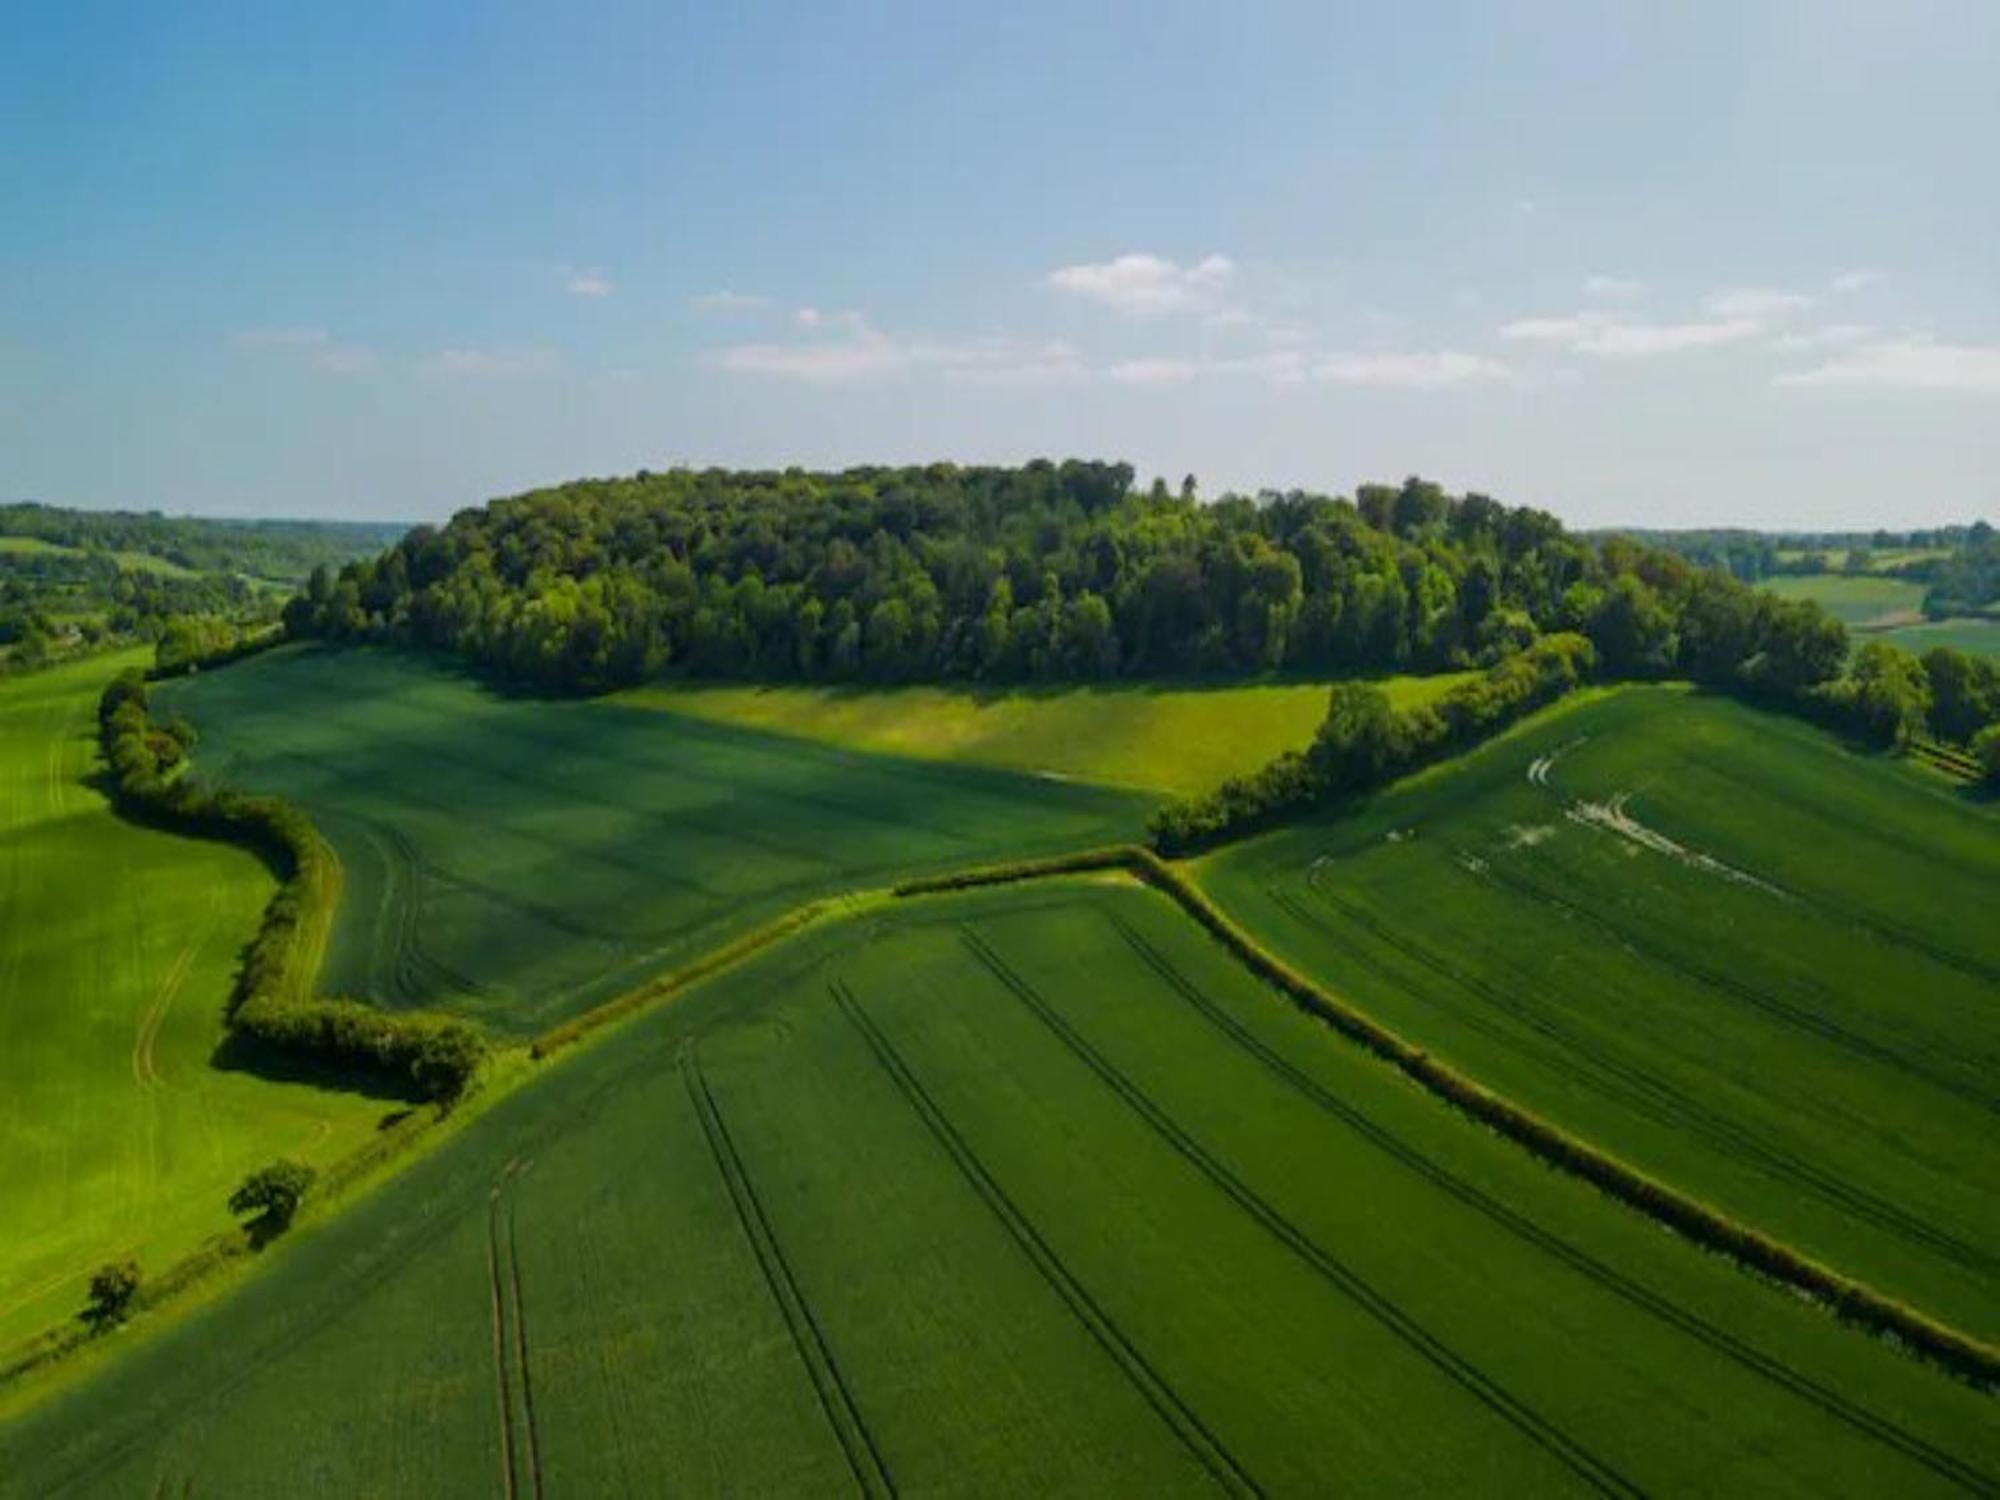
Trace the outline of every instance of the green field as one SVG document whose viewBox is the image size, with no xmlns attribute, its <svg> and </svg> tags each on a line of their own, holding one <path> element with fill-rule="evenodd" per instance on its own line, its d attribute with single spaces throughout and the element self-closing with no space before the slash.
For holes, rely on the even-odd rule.
<svg viewBox="0 0 2000 1500">
<path fill-rule="evenodd" d="M 877 752 L 978 764 L 1172 795 L 1197 795 L 1309 742 L 1325 716 L 1329 685 L 1321 681 L 1206 686 L 1127 684 L 1048 690 L 990 690 L 921 686 L 886 689 L 681 685 L 640 688 L 618 695 L 614 701 Z M 1387 678 L 1382 684 L 1399 706 L 1433 699 L 1473 674 Z"/>
<path fill-rule="evenodd" d="M 1803 723 L 1673 688 L 1624 688 L 1572 703 L 1343 817 L 1303 824 L 1205 859 L 1200 879 L 1225 907 L 1283 954 L 1408 1036 L 1520 1103 L 1820 1258 L 1988 1338 L 2000 1332 L 2000 1010 L 2000 935 L 1992 900 L 2000 884 L 2000 808 L 1933 783 L 1892 758 L 1857 754 Z"/>
<path fill-rule="evenodd" d="M 449 1495 L 632 1492 L 1298 1493 L 1327 1491 L 1938 1493 L 1996 1483 L 2000 1438 L 1988 1400 L 1691 1248 L 1476 1128 L 1278 1001 L 1163 899 L 1125 884 L 1064 882 L 920 903 L 819 931 L 575 1054 L 340 1217 L 272 1253 L 267 1273 L 0 1431 L 0 1489 L 7 1493 Z"/>
<path fill-rule="evenodd" d="M 978 768 L 897 760 L 612 704 L 505 698 L 444 667 L 390 652 L 286 649 L 161 689 L 165 711 L 186 711 L 201 730 L 197 767 L 224 783 L 292 798 L 315 818 L 344 865 L 345 891 L 323 986 L 392 1007 L 450 1006 L 514 1032 L 534 1031 L 812 895 L 889 882 L 902 874 L 1134 837 L 1148 805 L 1135 795 Z"/>
<path fill-rule="evenodd" d="M 1955 618 L 1905 626 L 1885 631 L 1873 638 L 1888 640 L 1914 653 L 1921 654 L 1938 647 L 1946 647 L 1974 655 L 2000 660 L 2000 619 Z"/>
<path fill-rule="evenodd" d="M 1762 587 L 1782 598 L 1812 600 L 1851 628 L 1919 618 L 1926 585 L 1906 579 L 1865 575 L 1821 574 L 1782 576 L 1765 580 Z"/>
<path fill-rule="evenodd" d="M 0 1352 L 81 1308 L 83 1282 L 98 1263 L 131 1252 L 153 1273 L 229 1222 L 224 1199 L 242 1173 L 284 1151 L 322 1162 L 373 1130 L 380 1103 L 215 1068 L 210 1059 L 222 1037 L 221 1011 L 238 950 L 254 930 L 275 883 L 259 862 L 240 850 L 133 827 L 119 819 L 85 779 L 94 765 L 95 704 L 104 681 L 146 653 L 125 653 L 0 682 L 0 1048 L 5 1058 L 0 1100 Z"/>
</svg>

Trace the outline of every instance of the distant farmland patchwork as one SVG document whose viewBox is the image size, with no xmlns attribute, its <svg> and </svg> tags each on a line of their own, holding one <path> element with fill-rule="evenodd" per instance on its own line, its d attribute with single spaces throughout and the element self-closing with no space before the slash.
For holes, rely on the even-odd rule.
<svg viewBox="0 0 2000 1500">
<path fill-rule="evenodd" d="M 1919 655 L 1939 646 L 2000 660 L 2000 619 L 1965 617 L 1928 621 L 1920 613 L 1926 585 L 1909 580 L 1873 575 L 1817 574 L 1780 576 L 1765 580 L 1763 588 L 1782 597 L 1815 601 L 1845 623 L 1863 640 L 1885 640 Z"/>
<path fill-rule="evenodd" d="M 2000 1010 L 2000 934 L 1991 898 L 2000 881 L 2000 811 L 1881 756 L 1855 754 L 1808 725 L 1678 689 L 1624 688 L 1558 709 L 1465 758 L 1381 795 L 1354 814 L 1302 824 L 1204 860 L 1201 881 L 1274 948 L 1424 1046 L 1525 1105 L 1796 1245 L 1990 1340 L 2000 1331 Z"/>
<path fill-rule="evenodd" d="M 1185 1493 L 1468 1488 L 1511 1493 L 1688 1491 L 1913 1494 L 1992 1488 L 2000 1469 L 1991 1402 L 1689 1247 L 1465 1122 L 1282 1004 L 1157 895 L 1105 883 L 1064 882 L 919 902 L 822 930 L 585 1048 L 325 1227 L 275 1252 L 266 1274 L 0 1433 L 0 1489 L 12 1493 L 526 1494 L 666 1489 Z"/>
<path fill-rule="evenodd" d="M 346 888 L 324 987 L 396 1008 L 446 1004 L 508 1031 L 530 1032 L 816 894 L 886 883 L 901 874 L 1135 837 L 1148 799 L 972 767 L 895 760 L 601 702 L 506 699 L 446 669 L 398 653 L 307 649 L 278 652 L 163 689 L 162 702 L 191 716 L 204 737 L 196 752 L 202 772 L 244 789 L 281 794 L 307 809 L 332 842 L 345 868 Z"/>
</svg>

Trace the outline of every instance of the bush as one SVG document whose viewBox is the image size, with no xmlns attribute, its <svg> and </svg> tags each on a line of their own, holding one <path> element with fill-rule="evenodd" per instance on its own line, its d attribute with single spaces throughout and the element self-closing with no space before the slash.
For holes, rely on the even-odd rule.
<svg viewBox="0 0 2000 1500">
<path fill-rule="evenodd" d="M 280 1231 L 289 1226 L 318 1174 L 311 1166 L 288 1159 L 280 1159 L 246 1177 L 228 1199 L 228 1209 L 235 1214 L 255 1214 L 258 1225 L 271 1232 Z"/>
<path fill-rule="evenodd" d="M 136 1260 L 130 1258 L 101 1266 L 93 1275 L 89 1283 L 89 1305 L 84 1316 L 87 1321 L 100 1326 L 107 1326 L 123 1321 L 128 1315 L 141 1283 L 141 1270 Z"/>
<path fill-rule="evenodd" d="M 1988 726 L 1975 737 L 1971 746 L 1972 753 L 1982 766 L 1988 781 L 2000 783 L 2000 722 Z"/>
</svg>

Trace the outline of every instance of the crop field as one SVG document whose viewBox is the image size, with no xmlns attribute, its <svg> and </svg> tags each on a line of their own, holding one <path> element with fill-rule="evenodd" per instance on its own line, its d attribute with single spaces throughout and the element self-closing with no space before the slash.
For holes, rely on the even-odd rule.
<svg viewBox="0 0 2000 1500">
<path fill-rule="evenodd" d="M 239 948 L 254 930 L 275 883 L 259 862 L 239 850 L 138 828 L 120 820 L 85 779 L 93 767 L 96 696 L 110 676 L 141 652 L 0 682 L 0 1205 L 0 1352 L 81 1308 L 84 1281 L 99 1262 L 130 1253 L 155 1273 L 207 1235 L 228 1227 L 225 1198 L 243 1172 L 282 1152 L 324 1161 L 370 1131 L 383 1107 L 377 1102 L 217 1068 L 210 1060 L 222 1036 L 221 1009 Z"/>
<path fill-rule="evenodd" d="M 1765 580 L 1763 588 L 1783 598 L 1812 600 L 1851 627 L 1908 619 L 1918 619 L 1926 587 L 1922 583 L 1899 578 L 1867 575 L 1820 574 L 1779 576 Z"/>
<path fill-rule="evenodd" d="M 2000 807 L 1933 782 L 1894 758 L 1856 753 L 1806 724 L 1680 689 L 1638 687 L 1590 695 L 1347 813 L 1287 829 L 1203 860 L 1198 876 L 1214 898 L 1283 956 L 1488 1085 L 1660 1177 L 1856 1276 L 1991 1340 L 2000 1326 L 2000 1014 L 2000 934 L 1991 895 L 2000 885 Z"/>
<path fill-rule="evenodd" d="M 2000 1479 L 2000 1438 L 1986 1398 L 1701 1253 L 1469 1124 L 1278 1000 L 1161 897 L 1124 883 L 1067 881 L 913 903 L 816 931 L 573 1054 L 341 1216 L 287 1246 L 239 1293 L 148 1336 L 100 1375 L 0 1430 L 0 1492 L 529 1495 L 618 1491 L 1140 1493 L 1361 1491 L 1947 1493 Z"/>
<path fill-rule="evenodd" d="M 887 883 L 900 874 L 1134 837 L 1148 803 L 1131 794 L 978 768 L 907 762 L 602 702 L 509 699 L 419 658 L 384 652 L 286 649 L 161 689 L 163 706 L 188 713 L 202 733 L 196 765 L 214 780 L 295 800 L 315 819 L 343 862 L 346 885 L 322 986 L 392 1007 L 450 1006 L 517 1033 L 538 1029 L 814 894 Z"/>
<path fill-rule="evenodd" d="M 2000 618 L 1953 618 L 1904 626 L 1885 631 L 1875 638 L 1888 640 L 1918 655 L 1938 647 L 1945 647 L 2000 661 Z"/>
<path fill-rule="evenodd" d="M 1309 742 L 1325 716 L 1329 684 L 1321 681 L 1209 686 L 1121 684 L 1053 690 L 908 687 L 887 689 L 687 685 L 646 687 L 618 695 L 619 702 L 883 753 L 978 764 L 1172 795 L 1197 795 Z M 1381 683 L 1399 707 L 1437 697 L 1472 674 L 1385 678 Z"/>
</svg>

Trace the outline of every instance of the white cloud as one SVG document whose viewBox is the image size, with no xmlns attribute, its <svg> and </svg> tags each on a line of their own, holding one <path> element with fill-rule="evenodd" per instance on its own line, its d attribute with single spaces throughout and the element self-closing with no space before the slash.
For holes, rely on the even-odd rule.
<svg viewBox="0 0 2000 1500">
<path fill-rule="evenodd" d="M 233 335 L 233 341 L 244 348 L 309 348 L 328 344 L 331 336 L 325 328 L 308 326 L 273 326 L 242 330 Z"/>
<path fill-rule="evenodd" d="M 232 342 L 239 347 L 292 358 L 329 373 L 345 375 L 363 373 L 376 368 L 376 356 L 365 347 L 336 343 L 328 329 L 314 326 L 277 326 L 242 330 L 232 336 Z"/>
<path fill-rule="evenodd" d="M 1214 368 L 1210 362 L 1195 359 L 1143 358 L 1122 361 L 1109 367 L 1106 373 L 1111 380 L 1122 384 L 1149 385 L 1178 384 L 1193 380 Z"/>
<path fill-rule="evenodd" d="M 721 289 L 693 297 L 690 304 L 697 312 L 738 313 L 770 310 L 775 304 L 771 297 L 761 294 L 743 293 L 727 289 Z"/>
<path fill-rule="evenodd" d="M 1764 323 L 1752 317 L 1724 317 L 1713 320 L 1675 323 L 1634 322 L 1593 311 L 1561 316 L 1518 319 L 1503 326 L 1498 332 L 1505 339 L 1559 345 L 1573 352 L 1609 358 L 1650 356 L 1738 342 L 1762 332 Z"/>
<path fill-rule="evenodd" d="M 1794 352 L 1819 348 L 1839 347 L 1858 343 L 1876 332 L 1872 325 L 1849 323 L 1838 323 L 1786 334 L 1771 339 L 1767 347 L 1775 351 Z"/>
<path fill-rule="evenodd" d="M 573 273 L 567 278 L 566 289 L 570 294 L 590 298 L 608 298 L 613 292 L 612 284 L 601 271 L 588 270 Z"/>
<path fill-rule="evenodd" d="M 1858 269 L 1844 272 L 1834 276 L 1829 284 L 1832 291 L 1838 294 L 1852 294 L 1877 284 L 1885 279 L 1885 273 L 1870 269 Z"/>
<path fill-rule="evenodd" d="M 1595 274 L 1586 278 L 1583 290 L 1587 297 L 1609 300 L 1627 300 L 1641 295 L 1645 289 L 1644 283 L 1637 280 Z"/>
<path fill-rule="evenodd" d="M 418 371 L 428 377 L 453 380 L 512 379 L 550 374 L 561 367 L 561 358 L 555 351 L 536 347 L 462 347 L 442 350 L 421 362 Z"/>
<path fill-rule="evenodd" d="M 1081 355 L 1062 341 L 1030 342 L 1000 337 L 940 341 L 892 336 L 873 327 L 858 313 L 822 314 L 802 308 L 801 325 L 819 331 L 838 330 L 838 335 L 790 343 L 742 344 L 723 349 L 715 357 L 720 367 L 733 373 L 794 380 L 821 385 L 851 384 L 925 371 L 949 380 L 971 383 L 1033 383 L 1074 378 L 1085 371 Z"/>
<path fill-rule="evenodd" d="M 1869 387 L 2000 396 L 2000 346 L 1951 345 L 1918 338 L 1904 338 L 1868 343 L 1812 369 L 1779 375 L 1775 383 L 1790 387 Z"/>
<path fill-rule="evenodd" d="M 1104 373 L 1116 383 L 1136 385 L 1183 384 L 1203 377 L 1259 378 L 1277 385 L 1298 385 L 1309 381 L 1353 387 L 1432 389 L 1506 377 L 1508 371 L 1501 362 L 1482 356 L 1460 352 L 1331 351 L 1313 355 L 1297 350 L 1281 350 L 1259 355 L 1225 358 L 1141 358 L 1114 363 Z"/>
<path fill-rule="evenodd" d="M 1705 312 L 1721 320 L 1766 322 L 1778 319 L 1811 306 L 1813 298 L 1790 290 L 1766 288 L 1734 288 L 1711 295 L 1703 304 Z"/>
<path fill-rule="evenodd" d="M 1106 262 L 1078 264 L 1059 268 L 1046 277 L 1051 286 L 1132 315 L 1148 315 L 1180 311 L 1212 311 L 1234 272 L 1234 263 L 1227 257 L 1216 253 L 1188 266 L 1152 254 L 1130 253 Z"/>
<path fill-rule="evenodd" d="M 1333 353 L 1320 357 L 1312 367 L 1313 378 L 1342 385 L 1418 389 L 1431 389 L 1507 377 L 1507 366 L 1489 357 L 1448 350 L 1437 352 L 1371 352 Z"/>
</svg>

